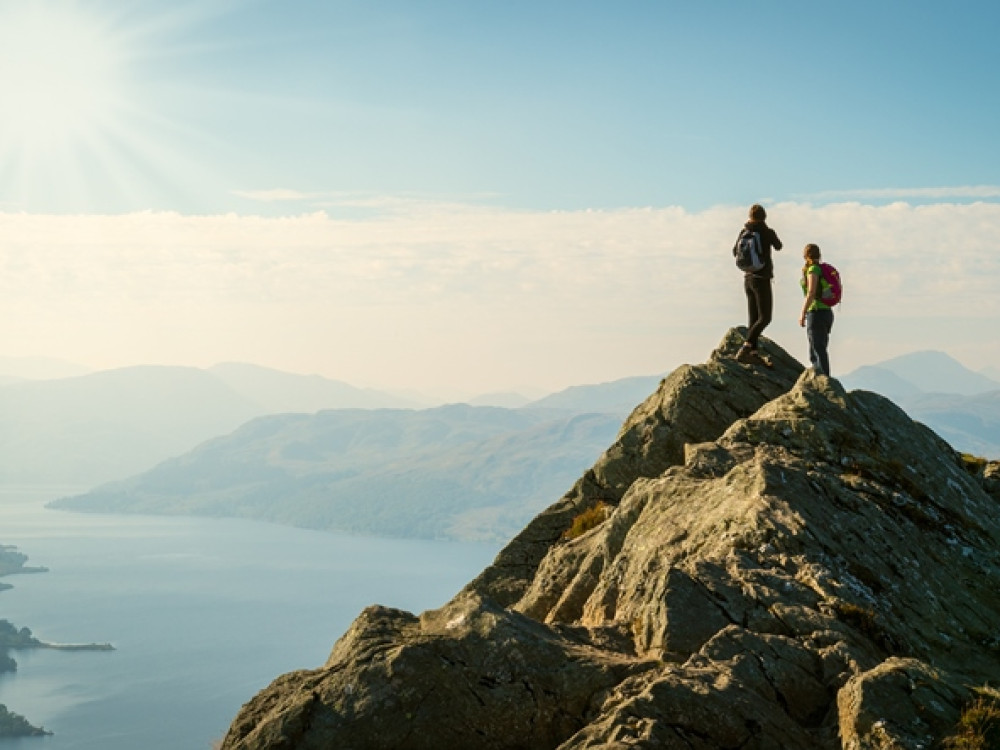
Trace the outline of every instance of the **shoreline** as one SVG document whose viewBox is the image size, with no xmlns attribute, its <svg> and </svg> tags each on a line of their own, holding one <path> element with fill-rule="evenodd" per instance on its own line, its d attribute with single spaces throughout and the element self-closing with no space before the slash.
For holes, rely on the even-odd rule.
<svg viewBox="0 0 1000 750">
<path fill-rule="evenodd" d="M 50 572 L 49 568 L 42 566 L 26 566 L 24 567 L 20 567 L 13 569 L 0 569 L 0 576 L 40 573 Z"/>
<path fill-rule="evenodd" d="M 30 649 L 47 649 L 61 651 L 115 651 L 114 645 L 107 643 L 58 643 L 42 641 L 34 637 L 28 627 L 18 628 L 4 618 L 0 623 L 0 674 L 17 672 L 17 663 L 8 653 Z M 0 703 L 0 739 L 53 735 L 53 733 L 40 726 L 33 725 L 23 716 L 8 709 L 6 705 Z M 28 557 L 14 545 L 0 544 L 0 577 L 21 574 L 29 574 L 50 572 L 46 566 L 25 566 Z M 10 583 L 0 582 L 0 592 L 14 587 Z"/>
<path fill-rule="evenodd" d="M 78 644 L 68 643 L 54 643 L 42 641 L 35 642 L 37 643 L 2 646 L 9 650 L 16 651 L 32 649 L 45 649 L 67 651 L 113 651 L 117 649 L 110 643 L 82 643 Z"/>
</svg>

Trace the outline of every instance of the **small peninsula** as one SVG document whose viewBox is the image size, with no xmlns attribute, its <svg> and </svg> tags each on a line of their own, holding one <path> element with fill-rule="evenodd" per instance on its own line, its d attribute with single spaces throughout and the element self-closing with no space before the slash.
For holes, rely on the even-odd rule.
<svg viewBox="0 0 1000 750">
<path fill-rule="evenodd" d="M 50 735 L 53 733 L 41 727 L 37 727 L 31 724 L 22 715 L 9 711 L 4 705 L 0 704 L 0 739 L 21 737 Z"/>
<path fill-rule="evenodd" d="M 11 649 L 43 648 L 70 651 L 110 651 L 115 649 L 110 643 L 72 644 L 66 644 L 46 642 L 35 638 L 30 629 L 26 627 L 18 628 L 5 619 L 0 619 L 0 651 Z M 0 672 L 4 671 L 0 666 Z"/>
<path fill-rule="evenodd" d="M 47 572 L 48 568 L 24 565 L 28 559 L 27 555 L 18 551 L 17 547 L 12 545 L 4 545 L 0 544 L 0 576 L 23 573 L 34 573 Z M 0 582 L 0 591 L 11 588 L 10 584 Z"/>
<path fill-rule="evenodd" d="M 114 650 L 112 644 L 62 644 L 45 642 L 35 637 L 30 629 L 26 627 L 19 628 L 5 619 L 0 619 L 0 674 L 17 671 L 17 664 L 7 651 L 34 648 L 44 648 L 60 650 L 85 650 L 108 651 Z M 0 739 L 22 737 L 51 735 L 45 728 L 33 726 L 25 717 L 11 711 L 4 705 L 0 703 Z M 0 576 L 22 573 L 48 572 L 46 567 L 26 567 L 28 557 L 13 545 L 0 545 Z M 0 591 L 11 588 L 10 584 L 0 583 Z"/>
</svg>

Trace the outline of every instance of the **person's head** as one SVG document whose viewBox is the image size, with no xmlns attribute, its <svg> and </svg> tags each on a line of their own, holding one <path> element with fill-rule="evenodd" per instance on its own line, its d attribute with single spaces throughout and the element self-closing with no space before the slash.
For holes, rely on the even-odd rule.
<svg viewBox="0 0 1000 750">
<path fill-rule="evenodd" d="M 766 212 L 763 206 L 759 204 L 755 204 L 750 207 L 749 214 L 749 218 L 753 221 L 766 221 Z"/>
<path fill-rule="evenodd" d="M 806 245 L 803 251 L 803 257 L 807 265 L 811 265 L 819 263 L 821 258 L 821 252 L 818 245 L 810 243 Z"/>
</svg>

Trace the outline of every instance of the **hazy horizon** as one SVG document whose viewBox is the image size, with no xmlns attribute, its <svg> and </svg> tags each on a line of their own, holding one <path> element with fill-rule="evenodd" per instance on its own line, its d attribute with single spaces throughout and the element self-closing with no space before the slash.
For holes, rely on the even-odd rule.
<svg viewBox="0 0 1000 750">
<path fill-rule="evenodd" d="M 600 386 L 637 378 L 646 378 L 669 375 L 673 368 L 657 373 L 638 373 L 604 381 L 569 383 L 552 391 L 528 384 L 512 385 L 498 390 L 482 391 L 442 386 L 433 386 L 423 389 L 405 387 L 381 389 L 371 384 L 350 382 L 317 373 L 294 372 L 250 362 L 218 361 L 206 367 L 194 365 L 173 365 L 151 362 L 126 364 L 109 368 L 91 368 L 78 363 L 52 357 L 13 357 L 0 355 L 0 378 L 7 376 L 18 379 L 6 382 L 0 380 L 0 386 L 11 383 L 53 380 L 135 368 L 191 368 L 211 373 L 219 368 L 231 366 L 259 369 L 267 373 L 309 378 L 321 378 L 332 383 L 339 383 L 358 390 L 416 399 L 412 405 L 426 407 L 448 403 L 449 399 L 474 401 L 492 396 L 515 395 L 531 402 L 578 387 Z M 904 362 L 922 354 L 943 354 L 968 372 L 983 376 L 996 382 L 1000 389 L 1000 369 L 989 366 L 975 370 L 943 350 L 919 349 L 893 355 L 860 365 L 847 372 L 837 373 L 838 377 L 852 376 L 868 368 L 897 365 L 888 369 L 899 371 L 901 376 L 905 376 L 905 366 L 901 368 L 896 364 L 897 360 Z M 951 392 L 945 387 L 941 392 Z M 927 361 L 919 365 L 927 367 Z"/>
<path fill-rule="evenodd" d="M 729 327 L 747 322 L 741 279 L 728 252 L 752 202 L 762 202 L 786 248 L 776 256 L 775 320 L 765 334 L 803 361 L 806 337 L 798 325 L 800 248 L 814 241 L 841 271 L 846 286 L 830 346 L 834 375 L 915 350 L 943 350 L 973 370 L 1000 370 L 1000 261 L 994 248 L 1000 232 L 1000 155 L 994 145 L 999 106 L 989 92 L 998 5 L 972 2 L 953 9 L 922 2 L 907 6 L 907 35 L 898 34 L 898 8 L 851 1 L 835 7 L 572 3 L 483 5 L 448 2 L 274 3 L 38 0 L 0 3 L 0 80 L 5 116 L 0 119 L 0 352 L 9 356 L 56 356 L 97 370 L 151 363 L 205 368 L 226 360 L 327 377 L 369 389 L 476 394 L 531 388 L 546 391 L 670 371 L 681 363 L 704 361 Z M 746 36 L 761 40 L 747 60 Z"/>
</svg>

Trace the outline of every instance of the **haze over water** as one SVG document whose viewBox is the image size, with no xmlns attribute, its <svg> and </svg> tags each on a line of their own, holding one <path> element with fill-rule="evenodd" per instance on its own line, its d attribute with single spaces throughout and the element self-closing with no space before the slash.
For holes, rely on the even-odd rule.
<svg viewBox="0 0 1000 750">
<path fill-rule="evenodd" d="M 49 572 L 3 578 L 16 587 L 0 593 L 0 616 L 50 642 L 112 642 L 115 652 L 16 651 L 19 672 L 0 677 L 0 703 L 53 732 L 55 736 L 7 741 L 5 746 L 19 750 L 168 750 L 208 748 L 222 737 L 240 705 L 282 672 L 322 666 L 333 644 L 365 605 L 378 603 L 415 612 L 441 605 L 494 558 L 498 545 L 379 539 L 293 529 L 248 521 L 71 514 L 45 509 L 43 503 L 72 489 L 0 487 L 0 543 L 17 545 L 29 558 L 28 565 L 49 567 Z"/>
</svg>

